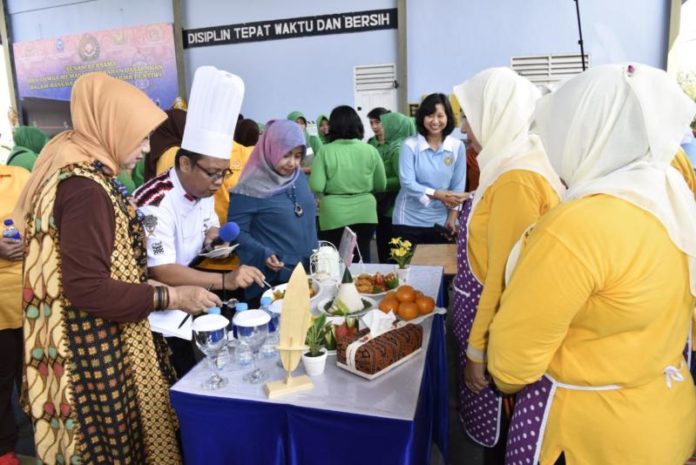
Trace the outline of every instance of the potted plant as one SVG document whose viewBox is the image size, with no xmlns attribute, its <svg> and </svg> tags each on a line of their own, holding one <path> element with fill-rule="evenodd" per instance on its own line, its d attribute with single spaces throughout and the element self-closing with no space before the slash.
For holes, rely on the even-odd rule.
<svg viewBox="0 0 696 465">
<path fill-rule="evenodd" d="M 307 333 L 305 342 L 309 349 L 302 357 L 303 364 L 306 372 L 310 376 L 318 376 L 324 372 L 327 356 L 327 352 L 324 348 L 327 332 L 331 330 L 326 321 L 326 315 L 322 314 L 319 317 L 315 318 Z"/>
<path fill-rule="evenodd" d="M 399 278 L 399 283 L 407 283 L 410 270 L 410 262 L 413 256 L 413 247 L 411 242 L 407 240 L 403 240 L 399 237 L 390 239 L 390 258 L 397 263 L 395 272 Z"/>
</svg>

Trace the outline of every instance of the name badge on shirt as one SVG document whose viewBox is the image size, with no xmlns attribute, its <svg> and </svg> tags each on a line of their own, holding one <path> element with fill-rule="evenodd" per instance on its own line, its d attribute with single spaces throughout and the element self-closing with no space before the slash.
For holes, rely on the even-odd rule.
<svg viewBox="0 0 696 465">
<path fill-rule="evenodd" d="M 451 156 L 446 156 L 444 159 L 444 164 L 447 166 L 451 166 L 453 162 L 453 157 Z"/>
</svg>

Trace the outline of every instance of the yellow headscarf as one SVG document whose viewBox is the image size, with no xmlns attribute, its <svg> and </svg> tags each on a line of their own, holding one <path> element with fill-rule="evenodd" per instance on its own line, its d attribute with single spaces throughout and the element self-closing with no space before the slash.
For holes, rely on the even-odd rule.
<svg viewBox="0 0 696 465">
<path fill-rule="evenodd" d="M 95 160 L 100 161 L 116 175 L 127 158 L 138 146 L 144 138 L 166 119 L 166 114 L 161 110 L 140 90 L 124 81 L 113 78 L 104 73 L 90 73 L 82 76 L 74 83 L 71 96 L 71 113 L 74 129 L 65 131 L 58 135 L 45 146 L 19 199 L 13 215 L 18 228 L 23 232 L 26 214 L 30 211 L 34 195 L 43 183 L 63 167 L 76 163 Z"/>
</svg>

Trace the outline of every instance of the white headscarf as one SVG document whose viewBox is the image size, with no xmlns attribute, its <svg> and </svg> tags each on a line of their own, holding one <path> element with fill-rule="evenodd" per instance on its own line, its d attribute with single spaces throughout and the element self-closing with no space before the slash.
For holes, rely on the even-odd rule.
<svg viewBox="0 0 696 465">
<path fill-rule="evenodd" d="M 477 158 L 480 169 L 480 180 L 471 210 L 473 212 L 486 190 L 503 174 L 512 170 L 526 170 L 535 172 L 544 177 L 560 197 L 565 190 L 556 173 L 549 162 L 539 137 L 528 133 L 536 102 L 541 96 L 540 91 L 529 81 L 508 68 L 501 67 L 487 69 L 477 74 L 469 80 L 454 87 L 453 91 L 459 102 L 473 132 L 481 145 L 482 149 Z"/>
<path fill-rule="evenodd" d="M 693 196 L 681 174 L 671 166 L 683 135 L 696 112 L 696 106 L 664 71 L 640 64 L 622 65 L 617 64 L 596 67 L 571 79 L 555 92 L 541 99 L 537 106 L 534 129 L 540 136 L 549 155 L 549 160 L 569 188 L 564 199 L 569 200 L 601 193 L 618 197 L 654 215 L 664 226 L 675 245 L 689 257 L 691 293 L 696 296 L 696 205 Z"/>
</svg>

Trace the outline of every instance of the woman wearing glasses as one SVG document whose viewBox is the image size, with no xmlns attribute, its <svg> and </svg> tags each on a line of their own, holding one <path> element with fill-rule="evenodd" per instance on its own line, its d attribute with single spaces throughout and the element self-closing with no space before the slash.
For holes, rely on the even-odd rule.
<svg viewBox="0 0 696 465">
<path fill-rule="evenodd" d="M 307 267 L 312 250 L 317 247 L 317 235 L 315 225 L 316 208 L 314 198 L 305 175 L 300 168 L 306 149 L 304 135 L 300 127 L 290 120 L 275 120 L 267 123 L 263 134 L 255 147 L 238 183 L 231 193 L 228 220 L 236 222 L 241 229 L 238 252 L 242 262 L 255 266 L 263 270 L 267 281 L 273 284 L 287 282 L 294 266 L 301 261 Z M 246 289 L 247 300 L 260 295 L 261 288 L 256 285 Z"/>
</svg>

